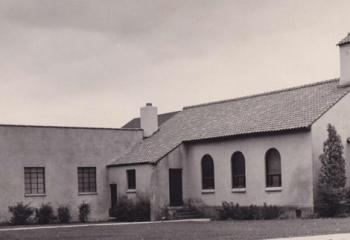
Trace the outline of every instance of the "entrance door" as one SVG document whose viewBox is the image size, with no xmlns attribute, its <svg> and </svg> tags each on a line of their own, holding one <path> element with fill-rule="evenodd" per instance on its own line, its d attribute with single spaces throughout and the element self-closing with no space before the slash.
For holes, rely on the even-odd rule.
<svg viewBox="0 0 350 240">
<path fill-rule="evenodd" d="M 111 200 L 111 208 L 113 209 L 117 203 L 117 184 L 110 184 Z"/>
<path fill-rule="evenodd" d="M 183 205 L 182 180 L 182 169 L 169 169 L 169 182 L 170 202 L 170 206 L 181 206 Z"/>
</svg>

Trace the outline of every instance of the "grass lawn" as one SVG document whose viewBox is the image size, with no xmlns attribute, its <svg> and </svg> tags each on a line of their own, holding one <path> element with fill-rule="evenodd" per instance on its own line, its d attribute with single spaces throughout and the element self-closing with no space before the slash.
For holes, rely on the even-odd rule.
<svg viewBox="0 0 350 240">
<path fill-rule="evenodd" d="M 297 220 L 236 221 L 191 222 L 161 223 L 133 225 L 111 226 L 100 226 L 52 229 L 23 230 L 17 231 L 0 232 L 0 240 L 22 239 L 27 240 L 46 240 L 50 239 L 71 240 L 110 240 L 118 239 L 129 240 L 141 239 L 146 240 L 167 239 L 175 240 L 198 239 L 204 240 L 209 239 L 218 239 L 233 240 L 275 238 L 279 237 L 300 236 L 336 233 L 343 233 L 350 232 L 350 217 L 343 219 L 319 219 Z"/>
</svg>

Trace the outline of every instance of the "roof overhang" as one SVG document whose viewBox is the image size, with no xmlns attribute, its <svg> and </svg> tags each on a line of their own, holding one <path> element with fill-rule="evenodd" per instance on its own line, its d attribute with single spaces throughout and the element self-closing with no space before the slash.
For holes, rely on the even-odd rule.
<svg viewBox="0 0 350 240">
<path fill-rule="evenodd" d="M 185 140 L 180 143 L 173 148 L 165 154 L 156 160 L 151 162 L 149 161 L 145 162 L 141 162 L 119 163 L 113 163 L 106 166 L 107 168 L 116 167 L 132 166 L 143 165 L 157 165 L 158 162 L 162 159 L 181 145 L 184 144 L 188 143 L 205 142 L 219 141 L 232 139 L 237 138 L 248 137 L 269 136 L 294 133 L 299 132 L 307 132 L 311 130 L 311 126 L 304 126 L 302 127 L 298 127 L 289 129 L 285 129 L 270 131 L 255 132 L 249 133 L 245 133 L 233 135 L 219 136 L 209 138 L 193 139 Z M 350 139 L 349 137 L 348 142 Z"/>
<path fill-rule="evenodd" d="M 116 163 L 110 164 L 106 166 L 107 168 L 116 167 L 134 166 L 139 165 L 153 165 L 156 163 L 150 162 L 132 162 L 130 163 Z"/>
<path fill-rule="evenodd" d="M 233 135 L 221 136 L 214 137 L 208 138 L 195 139 L 187 140 L 183 141 L 183 143 L 200 142 L 223 140 L 239 138 L 246 137 L 251 137 L 268 136 L 272 136 L 277 135 L 294 133 L 301 132 L 308 132 L 311 130 L 311 126 L 302 126 L 304 127 L 299 127 L 288 129 L 284 129 L 268 131 L 255 132 L 238 134 Z"/>
</svg>

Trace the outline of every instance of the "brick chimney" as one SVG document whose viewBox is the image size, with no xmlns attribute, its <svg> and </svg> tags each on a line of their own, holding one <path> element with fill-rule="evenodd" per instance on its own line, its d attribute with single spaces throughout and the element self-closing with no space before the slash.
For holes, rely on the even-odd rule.
<svg viewBox="0 0 350 240">
<path fill-rule="evenodd" d="M 349 34 L 336 45 L 339 46 L 340 52 L 340 80 L 339 85 L 342 86 L 350 86 L 350 33 L 347 33 Z"/>
<path fill-rule="evenodd" d="M 144 131 L 144 137 L 149 137 L 153 135 L 158 129 L 158 118 L 157 107 L 152 106 L 152 103 L 147 103 L 146 106 L 140 108 L 140 117 L 141 127 Z"/>
</svg>

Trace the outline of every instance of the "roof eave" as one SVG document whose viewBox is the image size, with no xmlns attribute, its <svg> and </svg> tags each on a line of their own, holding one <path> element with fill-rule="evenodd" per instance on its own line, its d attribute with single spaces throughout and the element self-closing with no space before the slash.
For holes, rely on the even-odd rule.
<svg viewBox="0 0 350 240">
<path fill-rule="evenodd" d="M 206 138 L 192 139 L 183 141 L 183 143 L 188 143 L 204 141 L 209 141 L 222 140 L 236 138 L 243 137 L 262 136 L 278 134 L 282 134 L 296 132 L 306 132 L 311 130 L 311 125 L 306 125 L 308 126 L 303 126 L 294 128 L 277 130 L 265 131 L 257 132 L 245 133 L 232 135 L 218 136 Z"/>
<path fill-rule="evenodd" d="M 148 162 L 141 162 L 125 163 L 113 163 L 106 166 L 107 168 L 116 167 L 134 166 L 137 165 L 154 165 L 155 163 L 147 161 Z"/>
<path fill-rule="evenodd" d="M 223 140 L 242 137 L 262 136 L 278 134 L 282 134 L 298 132 L 307 132 L 311 130 L 311 125 L 307 125 L 309 126 L 304 126 L 288 129 L 277 130 L 269 131 L 256 132 L 239 134 L 222 136 L 219 136 L 207 138 L 194 139 L 186 140 L 182 141 L 181 143 L 177 145 L 165 154 L 162 156 L 153 161 L 140 162 L 126 163 L 116 163 L 107 165 L 107 168 L 114 167 L 132 166 L 139 165 L 157 165 L 159 161 L 160 161 L 166 156 L 173 151 L 178 147 L 183 144 L 188 143 L 192 143 L 206 141 L 210 141 Z"/>
</svg>

